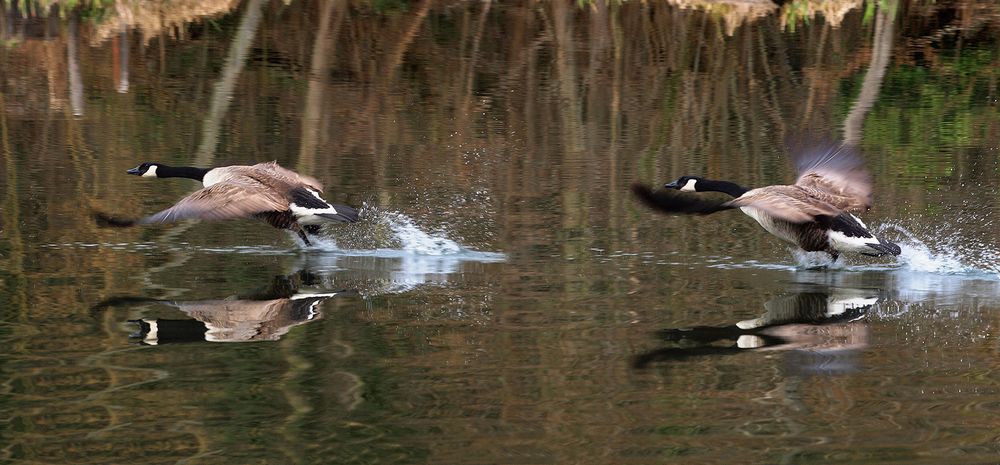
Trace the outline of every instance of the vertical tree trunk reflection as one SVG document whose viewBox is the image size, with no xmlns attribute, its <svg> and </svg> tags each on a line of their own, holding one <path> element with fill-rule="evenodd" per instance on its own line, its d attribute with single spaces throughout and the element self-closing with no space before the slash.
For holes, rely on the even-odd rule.
<svg viewBox="0 0 1000 465">
<path fill-rule="evenodd" d="M 75 117 L 84 115 L 84 100 L 82 79 L 79 66 L 78 37 L 78 18 L 75 13 L 70 16 L 68 29 L 67 48 L 67 57 L 70 91 L 70 100 L 72 113 Z"/>
<path fill-rule="evenodd" d="M 320 18 L 311 56 L 308 86 L 303 114 L 299 156 L 296 168 L 303 173 L 312 173 L 315 169 L 315 159 L 317 146 L 321 132 L 321 123 L 326 115 L 323 111 L 325 90 L 329 84 L 328 76 L 330 65 L 336 54 L 336 40 L 343 20 L 346 0 L 322 0 L 319 5 Z M 335 11 L 336 19 L 332 18 Z"/>
<path fill-rule="evenodd" d="M 872 54 L 869 66 L 862 84 L 861 92 L 844 122 L 844 143 L 850 145 L 857 145 L 861 140 L 864 118 L 876 101 L 891 55 L 895 13 L 898 5 L 895 0 L 879 3 L 876 19 Z"/>
<path fill-rule="evenodd" d="M 214 152 L 217 146 L 221 121 L 229 107 L 229 103 L 238 79 L 244 68 L 248 53 L 254 41 L 262 14 L 261 10 L 265 3 L 263 0 L 248 0 L 244 10 L 244 14 L 225 60 L 222 74 L 213 87 L 213 93 L 208 113 L 205 119 L 202 134 L 202 141 L 197 151 L 195 166 L 210 166 L 214 159 Z"/>
</svg>

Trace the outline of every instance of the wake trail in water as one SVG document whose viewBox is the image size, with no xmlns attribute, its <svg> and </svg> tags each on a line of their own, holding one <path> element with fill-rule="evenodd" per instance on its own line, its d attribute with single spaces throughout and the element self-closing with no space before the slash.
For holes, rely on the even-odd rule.
<svg viewBox="0 0 1000 465">
<path fill-rule="evenodd" d="M 448 264 L 437 268 L 450 268 L 453 262 L 471 261 L 486 262 L 498 262 L 506 260 L 505 253 L 480 251 L 463 245 L 443 231 L 429 232 L 419 226 L 413 218 L 405 214 L 365 205 L 360 209 L 361 221 L 347 225 L 336 225 L 326 226 L 321 233 L 308 236 L 312 245 L 306 246 L 296 234 L 289 231 L 289 237 L 299 245 L 301 251 L 327 253 L 332 255 L 395 258 L 400 257 L 425 263 L 439 261 Z M 41 244 L 44 248 L 109 248 L 115 250 L 131 250 L 148 251 L 157 250 L 218 253 L 240 253 L 262 255 L 294 255 L 298 251 L 279 245 L 198 246 L 186 242 L 162 244 L 154 242 L 130 243 L 96 243 L 75 242 L 62 244 Z"/>
</svg>

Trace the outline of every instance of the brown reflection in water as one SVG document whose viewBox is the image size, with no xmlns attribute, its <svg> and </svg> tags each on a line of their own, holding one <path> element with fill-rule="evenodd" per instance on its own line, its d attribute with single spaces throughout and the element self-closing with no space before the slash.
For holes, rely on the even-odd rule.
<svg viewBox="0 0 1000 465">
<path fill-rule="evenodd" d="M 252 40 L 236 41 L 239 21 L 248 13 L 233 2 L 202 2 L 217 22 L 160 19 L 167 27 L 127 36 L 129 93 L 119 95 L 108 38 L 91 23 L 80 23 L 76 53 L 85 114 L 72 118 L 69 25 L 53 21 L 38 35 L 3 17 L 4 40 L 17 39 L 0 50 L 0 115 L 3 126 L 4 186 L 2 260 L 7 388 L 15 407 L 10 455 L 41 461 L 133 458 L 227 462 L 308 462 L 310 458 L 454 463 L 465 460 L 536 462 L 658 462 L 674 454 L 728 464 L 732 444 L 763 461 L 805 439 L 821 445 L 832 457 L 866 453 L 906 454 L 880 447 L 930 438 L 940 452 L 955 447 L 954 436 L 976 445 L 991 444 L 996 407 L 961 398 L 956 378 L 940 371 L 929 378 L 912 356 L 910 333 L 866 366 L 882 372 L 861 381 L 844 377 L 811 385 L 815 411 L 799 415 L 795 431 L 781 421 L 783 397 L 771 393 L 785 382 L 761 353 L 734 354 L 731 363 L 691 362 L 684 376 L 658 377 L 630 370 L 627 362 L 649 330 L 691 322 L 720 324 L 752 317 L 733 308 L 787 291 L 774 274 L 706 268 L 706 256 L 790 263 L 787 253 L 745 218 L 654 219 L 624 193 L 636 179 L 655 183 L 691 173 L 759 186 L 791 179 L 779 145 L 784 136 L 804 126 L 837 134 L 878 46 L 892 49 L 879 98 L 867 115 L 861 143 L 878 182 L 874 215 L 889 221 L 925 214 L 917 226 L 967 210 L 995 213 L 999 172 L 991 148 L 998 146 L 997 89 L 997 7 L 976 2 L 902 5 L 893 33 L 878 40 L 860 9 L 795 27 L 777 11 L 732 25 L 727 18 L 657 2 L 597 3 L 585 9 L 561 2 L 417 2 L 401 10 L 377 11 L 371 2 L 302 2 L 261 4 L 262 26 Z M 86 209 L 91 204 L 156 211 L 191 189 L 186 183 L 139 183 L 121 173 L 143 159 L 189 164 L 205 136 L 203 124 L 235 41 L 246 47 L 210 161 L 220 163 L 277 160 L 287 166 L 305 166 L 351 204 L 363 199 L 409 214 L 427 229 L 443 228 L 466 245 L 508 253 L 508 265 L 457 271 L 487 282 L 479 287 L 457 284 L 345 305 L 354 318 L 299 327 L 267 351 L 268 344 L 181 345 L 153 350 L 125 349 L 119 317 L 87 317 L 87 307 L 113 294 L 148 295 L 149 289 L 208 294 L 221 284 L 259 283 L 260 258 L 242 260 L 227 252 L 196 266 L 169 267 L 170 254 L 138 246 L 288 245 L 288 238 L 267 230 L 244 231 L 239 223 L 199 225 L 172 237 L 157 229 L 123 232 L 96 229 Z M 996 353 L 988 337 L 966 343 L 963 332 L 917 334 L 916 344 L 930 346 L 949 336 L 982 371 L 975 389 L 991 390 Z M 969 237 L 993 237 L 989 222 L 956 222 Z M 920 389 L 953 389 L 948 405 L 928 403 Z M 859 432 L 879 431 L 879 440 L 852 451 L 837 448 L 858 440 Z M 952 429 L 945 432 L 906 424 L 928 421 L 928 407 Z M 944 347 L 926 361 L 963 369 Z M 961 320 L 988 333 L 995 324 L 987 318 Z M 374 385 L 359 394 L 357 379 Z M 973 67 L 962 52 L 977 51 Z M 383 272 L 372 281 L 397 279 Z"/>
<path fill-rule="evenodd" d="M 869 331 L 866 324 L 859 321 L 880 302 L 879 291 L 867 290 L 826 288 L 777 297 L 764 304 L 766 311 L 763 315 L 724 326 L 700 326 L 683 329 L 666 329 L 659 332 L 659 337 L 665 341 L 676 343 L 676 347 L 660 349 L 638 356 L 633 364 L 638 368 L 644 368 L 656 362 L 678 360 L 699 356 L 719 356 L 737 353 L 743 350 L 797 350 L 810 352 L 816 365 L 795 367 L 796 371 L 829 374 L 845 373 L 858 370 L 848 358 L 851 353 L 868 347 Z M 732 341 L 732 345 L 714 345 L 713 342 Z"/>
<path fill-rule="evenodd" d="M 144 298 L 114 298 L 97 305 L 94 313 L 82 308 L 93 298 L 89 288 L 101 288 L 101 270 L 115 270 L 110 263 L 72 274 L 41 275 L 29 269 L 23 282 L 12 281 L 4 268 L 4 393 L 9 402 L 0 408 L 10 427 L 4 449 L 5 458 L 54 463 L 119 463 L 130 460 L 147 463 L 205 459 L 221 454 L 228 463 L 283 463 L 303 439 L 281 437 L 285 432 L 293 437 L 302 413 L 322 404 L 310 397 L 314 378 L 319 377 L 329 405 L 322 411 L 350 411 L 359 405 L 363 378 L 341 362 L 355 351 L 336 324 L 305 334 L 303 323 L 320 321 L 324 310 L 334 310 L 342 304 L 325 296 L 303 296 L 303 285 L 315 282 L 308 271 L 277 279 L 269 288 L 233 300 L 171 302 L 192 316 L 207 322 L 217 340 L 273 340 L 258 344 L 170 344 L 154 348 L 132 345 L 125 335 L 135 327 L 125 323 L 125 308 L 156 300 Z M 187 278 L 174 274 L 168 278 L 191 286 L 210 275 L 200 268 L 206 258 L 197 256 L 186 268 Z M 177 318 L 154 307 L 142 316 Z M 248 279 L 234 274 L 226 278 L 235 284 Z M 18 287 L 27 297 L 27 302 L 17 301 Z M 322 347 L 322 360 L 315 360 L 315 347 Z M 168 335 L 161 333 L 160 343 L 168 342 Z M 15 321 L 15 309 L 23 312 Z M 215 283 L 229 289 L 233 284 Z M 61 278 L 61 283 L 43 283 Z"/>
<path fill-rule="evenodd" d="M 322 292 L 300 292 L 300 286 L 316 284 L 316 278 L 304 270 L 291 275 L 276 277 L 270 287 L 249 296 L 212 300 L 182 301 L 137 297 L 119 296 L 104 300 L 93 308 L 94 312 L 126 305 L 133 306 L 142 304 L 159 303 L 176 308 L 191 319 L 159 318 L 144 318 L 129 321 L 137 325 L 138 331 L 130 336 L 147 345 L 184 342 L 237 342 L 276 341 L 286 334 L 292 327 L 319 320 L 323 316 L 318 307 L 321 303 L 337 295 L 351 294 L 351 291 Z"/>
</svg>

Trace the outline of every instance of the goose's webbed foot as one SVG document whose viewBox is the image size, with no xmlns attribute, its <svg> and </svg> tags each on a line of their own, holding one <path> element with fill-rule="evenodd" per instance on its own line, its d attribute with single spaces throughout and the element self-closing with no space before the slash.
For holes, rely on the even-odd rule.
<svg viewBox="0 0 1000 465">
<path fill-rule="evenodd" d="M 296 231 L 299 236 L 307 247 L 312 245 L 308 238 L 306 232 L 300 228 L 297 228 Z"/>
</svg>

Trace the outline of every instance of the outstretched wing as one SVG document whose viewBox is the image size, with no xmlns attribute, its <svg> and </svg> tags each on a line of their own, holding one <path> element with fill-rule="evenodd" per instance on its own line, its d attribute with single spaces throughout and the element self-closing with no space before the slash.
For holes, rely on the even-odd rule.
<svg viewBox="0 0 1000 465">
<path fill-rule="evenodd" d="M 275 161 L 260 163 L 252 166 L 251 169 L 260 170 L 266 172 L 268 176 L 274 179 L 279 179 L 291 186 L 295 186 L 300 184 L 304 184 L 320 192 L 323 192 L 323 185 L 317 179 L 307 175 L 303 175 L 282 167 Z"/>
<path fill-rule="evenodd" d="M 274 194 L 271 190 L 258 187 L 249 182 L 236 182 L 231 179 L 194 192 L 178 202 L 172 207 L 138 221 L 139 224 L 168 223 L 189 219 L 212 220 L 222 220 L 245 217 L 258 213 L 273 211 L 284 211 L 288 209 L 288 201 Z"/>
<path fill-rule="evenodd" d="M 859 211 L 869 209 L 871 205 L 872 191 L 871 177 L 859 153 L 853 147 L 826 142 L 804 147 L 792 148 L 793 159 L 798 176 L 794 185 L 813 190 L 813 195 L 845 211 Z"/>
<path fill-rule="evenodd" d="M 770 186 L 751 190 L 736 199 L 729 200 L 707 199 L 670 190 L 654 190 L 642 184 L 635 184 L 632 189 L 637 198 L 650 207 L 664 213 L 677 214 L 709 214 L 724 210 L 747 207 L 758 209 L 776 218 L 795 223 L 804 223 L 814 221 L 821 216 L 835 216 L 841 212 L 837 207 L 813 197 L 804 189 L 797 186 Z"/>
<path fill-rule="evenodd" d="M 797 186 L 770 186 L 749 191 L 739 198 L 729 201 L 728 204 L 738 208 L 743 207 L 755 208 L 777 218 L 794 223 L 804 223 L 814 221 L 821 216 L 828 216 L 832 217 L 838 215 L 841 211 L 837 206 L 811 195 L 808 189 Z"/>
</svg>

